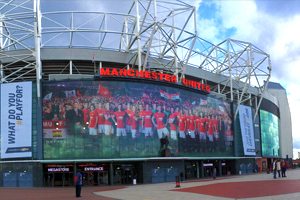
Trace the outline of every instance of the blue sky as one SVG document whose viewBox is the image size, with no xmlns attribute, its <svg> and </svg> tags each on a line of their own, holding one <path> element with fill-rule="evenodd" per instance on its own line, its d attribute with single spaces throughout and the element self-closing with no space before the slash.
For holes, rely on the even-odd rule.
<svg viewBox="0 0 300 200">
<path fill-rule="evenodd" d="M 218 4 L 210 0 L 204 0 L 206 1 L 202 1 L 198 8 L 198 15 L 200 20 L 203 21 L 210 21 L 218 27 L 219 25 L 220 29 L 216 32 L 216 38 L 221 39 L 228 38 L 232 36 L 236 33 L 236 27 L 227 27 L 223 28 L 223 20 L 221 16 L 219 14 L 220 9 Z M 216 41 L 219 42 L 221 41 Z"/>
</svg>

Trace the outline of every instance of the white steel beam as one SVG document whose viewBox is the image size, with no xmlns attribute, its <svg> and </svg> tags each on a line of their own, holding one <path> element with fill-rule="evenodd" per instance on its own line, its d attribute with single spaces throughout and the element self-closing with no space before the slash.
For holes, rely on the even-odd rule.
<svg viewBox="0 0 300 200">
<path fill-rule="evenodd" d="M 42 77 L 42 73 L 41 54 L 40 50 L 41 46 L 41 19 L 40 4 L 40 0 L 34 0 L 34 6 L 33 4 L 34 10 L 34 33 L 35 53 L 34 51 L 36 66 L 36 77 L 37 93 L 37 97 L 40 98 L 41 98 L 41 91 L 40 84 Z"/>
</svg>

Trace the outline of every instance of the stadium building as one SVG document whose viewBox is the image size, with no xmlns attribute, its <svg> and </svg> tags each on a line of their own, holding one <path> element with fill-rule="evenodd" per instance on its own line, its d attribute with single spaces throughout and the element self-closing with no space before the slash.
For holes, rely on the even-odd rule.
<svg viewBox="0 0 300 200">
<path fill-rule="evenodd" d="M 267 89 L 272 69 L 269 55 L 251 43 L 229 39 L 217 44 L 213 44 L 200 37 L 197 31 L 197 10 L 191 5 L 178 1 L 143 0 L 121 1 L 117 8 L 107 6 L 98 12 L 96 4 L 92 10 L 75 2 L 65 1 L 60 3 L 43 0 L 13 0 L 0 3 L 0 40 L 1 114 L 1 137 L 0 186 L 9 187 L 54 186 L 73 186 L 73 175 L 78 169 L 83 172 L 85 185 L 107 185 L 141 183 L 153 183 L 174 181 L 176 176 L 180 176 L 182 180 L 211 177 L 215 167 L 218 176 L 268 171 L 271 161 L 278 158 L 291 159 L 292 155 L 291 133 L 291 125 L 288 104 L 280 105 L 280 99 L 286 99 L 286 93 L 281 92 L 279 96 Z"/>
</svg>

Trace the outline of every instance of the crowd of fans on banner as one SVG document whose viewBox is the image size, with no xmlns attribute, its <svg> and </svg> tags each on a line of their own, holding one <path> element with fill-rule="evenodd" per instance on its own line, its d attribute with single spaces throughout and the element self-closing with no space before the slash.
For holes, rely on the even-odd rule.
<svg viewBox="0 0 300 200">
<path fill-rule="evenodd" d="M 97 90 L 96 94 L 89 94 L 92 93 L 78 90 L 74 96 L 64 97 L 55 95 L 50 99 L 44 100 L 43 105 L 43 119 L 56 121 L 60 120 L 64 121 L 66 127 L 69 135 L 76 134 L 85 134 L 93 136 L 101 135 L 108 136 L 125 137 L 134 139 L 142 137 L 146 138 L 166 138 L 170 141 L 179 141 L 182 146 L 189 146 L 190 150 L 210 151 L 210 152 L 227 150 L 232 146 L 233 138 L 232 125 L 229 104 L 219 100 L 200 98 L 203 96 L 196 94 L 190 95 L 182 94 L 176 99 L 169 99 L 161 96 L 158 89 L 149 90 L 135 88 L 135 92 L 116 92 L 115 88 L 110 88 L 102 86 L 102 89 Z"/>
</svg>

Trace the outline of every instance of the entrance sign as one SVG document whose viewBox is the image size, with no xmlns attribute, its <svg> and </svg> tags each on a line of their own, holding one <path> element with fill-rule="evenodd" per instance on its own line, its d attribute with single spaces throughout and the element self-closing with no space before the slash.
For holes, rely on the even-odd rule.
<svg viewBox="0 0 300 200">
<path fill-rule="evenodd" d="M 104 168 L 102 167 L 84 167 L 84 171 L 88 172 L 86 171 L 93 171 L 91 172 L 96 171 L 104 171 Z"/>
</svg>

